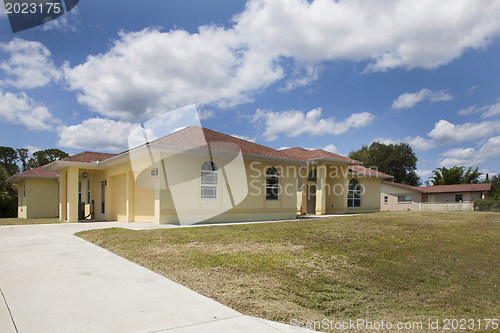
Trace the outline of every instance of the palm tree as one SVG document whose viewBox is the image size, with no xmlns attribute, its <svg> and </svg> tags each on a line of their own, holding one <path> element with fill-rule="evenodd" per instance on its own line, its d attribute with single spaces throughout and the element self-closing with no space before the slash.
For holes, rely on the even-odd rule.
<svg viewBox="0 0 500 333">
<path fill-rule="evenodd" d="M 473 170 L 470 166 L 466 171 L 464 166 L 455 166 L 450 168 L 442 167 L 438 168 L 432 172 L 434 174 L 429 179 L 433 185 L 444 185 L 461 184 L 478 183 L 481 174 L 478 170 L 478 166 Z"/>
</svg>

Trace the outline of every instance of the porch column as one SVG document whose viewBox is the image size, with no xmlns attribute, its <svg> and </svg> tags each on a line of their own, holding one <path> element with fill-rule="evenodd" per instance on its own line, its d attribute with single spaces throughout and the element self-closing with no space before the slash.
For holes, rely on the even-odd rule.
<svg viewBox="0 0 500 333">
<path fill-rule="evenodd" d="M 78 174 L 79 169 L 76 167 L 69 167 L 67 173 L 67 218 L 68 222 L 78 222 L 78 190 L 79 172 Z"/>
<path fill-rule="evenodd" d="M 127 212 L 127 222 L 133 222 L 134 220 L 134 185 L 135 181 L 134 179 L 134 175 L 132 171 L 127 172 L 127 204 L 126 208 Z"/>
<path fill-rule="evenodd" d="M 161 204 L 161 187 L 160 176 L 156 176 L 155 179 L 155 195 L 154 214 L 154 220 L 155 224 L 160 224 Z"/>
<path fill-rule="evenodd" d="M 308 171 L 307 167 L 299 167 L 298 170 L 298 178 L 297 201 L 297 215 L 302 215 L 302 214 L 307 212 L 307 189 L 308 191 L 307 183 L 307 179 Z"/>
<path fill-rule="evenodd" d="M 59 221 L 63 221 L 67 220 L 67 170 L 63 170 L 60 172 L 59 193 Z"/>
<path fill-rule="evenodd" d="M 327 172 L 325 163 L 320 163 L 317 167 L 317 171 L 316 192 L 316 215 L 324 215 L 326 212 L 326 174 Z"/>
</svg>

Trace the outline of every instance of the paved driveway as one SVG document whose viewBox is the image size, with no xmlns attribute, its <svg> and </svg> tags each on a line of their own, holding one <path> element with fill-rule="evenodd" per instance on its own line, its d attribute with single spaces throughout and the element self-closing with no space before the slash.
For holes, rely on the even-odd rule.
<svg viewBox="0 0 500 333">
<path fill-rule="evenodd" d="M 131 229 L 154 228 L 153 224 L 107 222 L 101 223 L 57 224 L 48 225 L 0 226 L 0 332 L 51 332 L 194 332 L 306 332 L 298 328 L 243 315 L 238 312 L 171 281 L 147 269 L 130 262 L 103 249 L 74 236 L 77 231 L 110 227 L 122 227 Z"/>
</svg>

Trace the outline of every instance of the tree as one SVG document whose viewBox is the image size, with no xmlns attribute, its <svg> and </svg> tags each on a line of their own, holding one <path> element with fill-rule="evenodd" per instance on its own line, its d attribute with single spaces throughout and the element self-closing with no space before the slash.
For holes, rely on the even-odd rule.
<svg viewBox="0 0 500 333">
<path fill-rule="evenodd" d="M 381 172 L 386 173 L 394 177 L 393 181 L 415 186 L 419 186 L 421 182 L 420 178 L 416 172 L 417 157 L 409 144 L 404 143 L 396 144 L 386 144 L 375 142 L 369 146 L 363 145 L 361 149 L 356 151 L 351 151 L 349 154 L 349 158 L 363 162 L 366 167 L 377 167 L 377 170 Z"/>
<path fill-rule="evenodd" d="M 29 150 L 25 148 L 18 148 L 20 149 L 16 149 L 19 157 L 18 158 L 22 165 L 22 172 L 28 170 L 28 165 L 30 156 L 29 155 Z"/>
<path fill-rule="evenodd" d="M 58 149 L 52 148 L 53 149 L 48 149 L 40 151 L 34 152 L 32 157 L 28 163 L 28 169 L 32 169 L 40 166 L 48 164 L 55 161 L 70 156 L 66 153 Z"/>
<path fill-rule="evenodd" d="M 5 182 L 10 177 L 7 171 L 3 165 L 0 165 L 0 218 L 13 217 L 17 217 L 17 192 L 16 187 L 12 184 Z"/>
<path fill-rule="evenodd" d="M 496 175 L 491 178 L 492 187 L 491 188 L 490 197 L 493 199 L 500 200 L 500 176 L 498 175 Z"/>
<path fill-rule="evenodd" d="M 18 154 L 16 150 L 10 147 L 0 146 L 0 165 L 4 167 L 4 169 L 7 173 L 9 176 L 15 174 L 19 172 L 19 168 L 17 164 L 18 158 Z"/>
<path fill-rule="evenodd" d="M 442 167 L 438 168 L 432 172 L 433 174 L 429 179 L 432 185 L 441 185 L 464 184 L 468 184 L 473 183 L 477 184 L 479 182 L 479 178 L 482 174 L 478 170 L 477 166 L 474 170 L 470 166 L 466 171 L 464 166 L 456 166 L 449 168 Z"/>
</svg>

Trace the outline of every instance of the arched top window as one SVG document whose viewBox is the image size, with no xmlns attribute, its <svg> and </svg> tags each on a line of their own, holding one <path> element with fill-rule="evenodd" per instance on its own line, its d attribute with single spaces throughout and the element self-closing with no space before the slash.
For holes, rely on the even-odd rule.
<svg viewBox="0 0 500 333">
<path fill-rule="evenodd" d="M 347 206 L 351 208 L 354 207 L 361 207 L 361 195 L 362 189 L 361 191 L 361 186 L 358 180 L 354 179 L 350 179 L 352 180 L 349 182 L 348 191 L 348 199 Z"/>
<path fill-rule="evenodd" d="M 205 162 L 204 162 L 201 168 L 202 171 L 217 171 L 218 169 L 217 165 L 213 162 L 211 161 L 207 161 Z"/>
<path fill-rule="evenodd" d="M 317 169 L 312 169 L 309 173 L 307 179 L 307 181 L 316 181 L 317 179 Z"/>
<path fill-rule="evenodd" d="M 269 167 L 266 172 L 266 200 L 279 200 L 279 175 L 278 170 L 274 167 Z"/>
<path fill-rule="evenodd" d="M 213 161 L 207 161 L 202 164 L 201 169 L 201 199 L 218 199 L 218 167 Z"/>
</svg>

